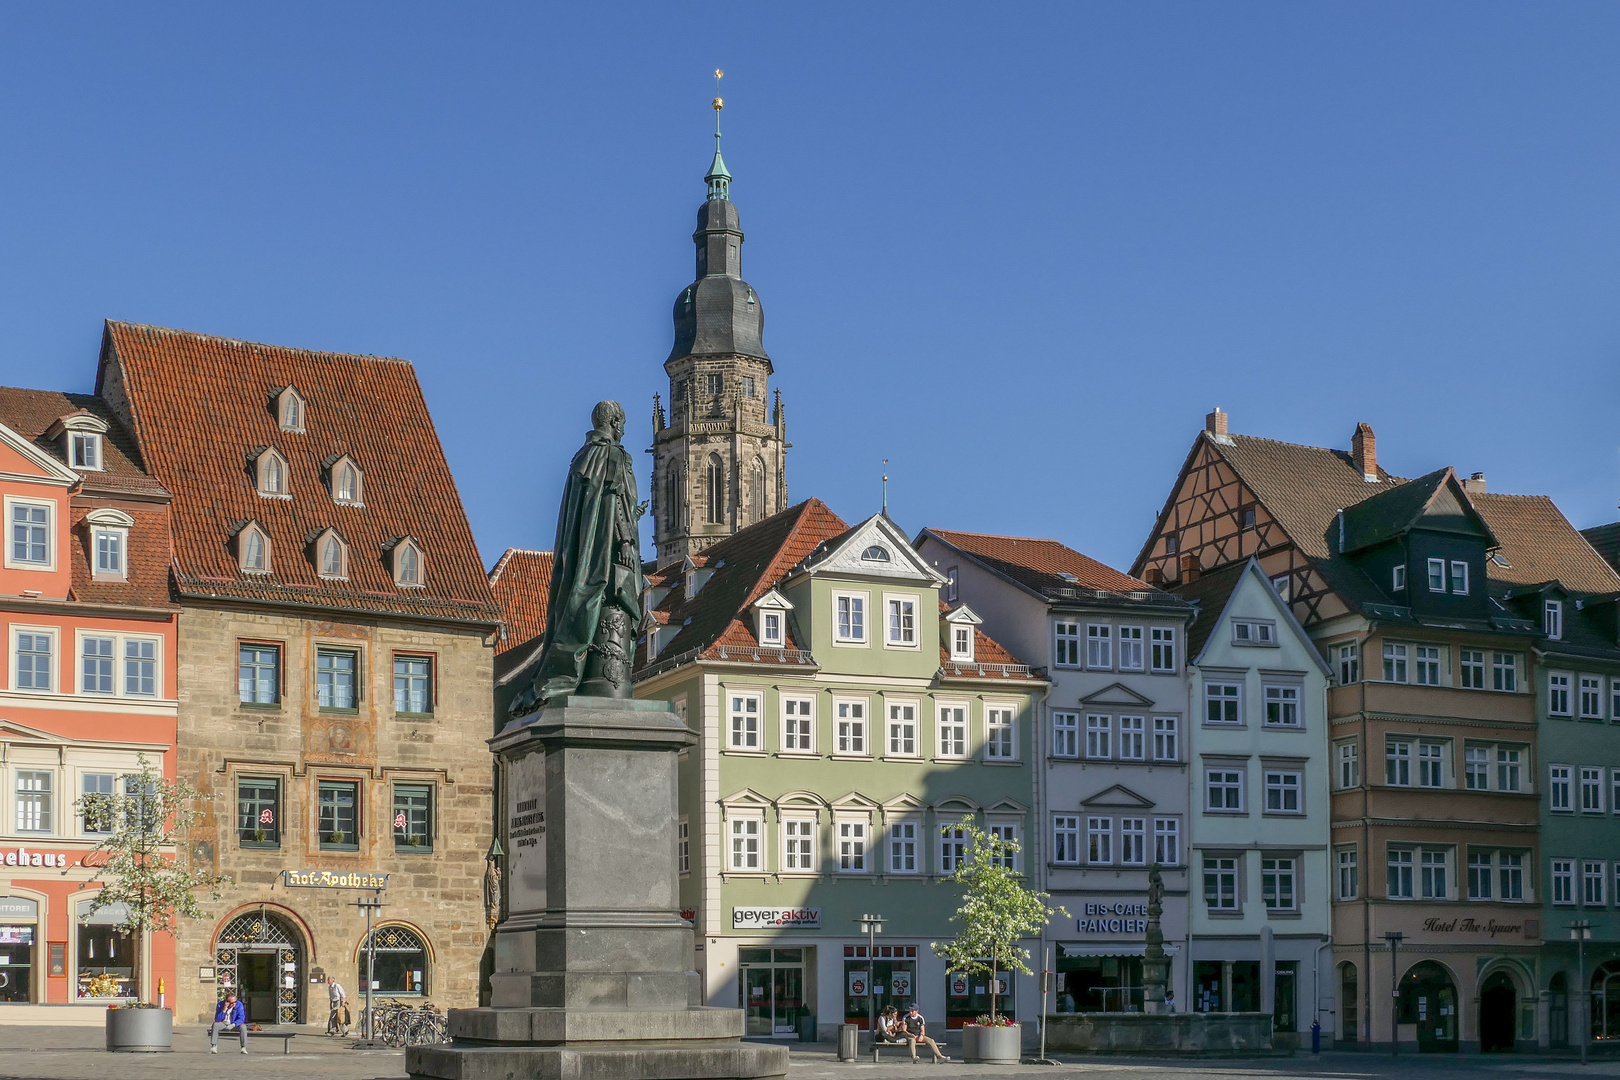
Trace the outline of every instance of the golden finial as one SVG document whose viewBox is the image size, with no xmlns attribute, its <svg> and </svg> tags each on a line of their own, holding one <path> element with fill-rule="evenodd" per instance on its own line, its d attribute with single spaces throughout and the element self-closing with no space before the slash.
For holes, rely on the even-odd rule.
<svg viewBox="0 0 1620 1080">
<path fill-rule="evenodd" d="M 716 68 L 714 74 L 716 85 L 717 95 L 721 81 L 725 73 L 722 69 Z M 713 100 L 712 107 L 718 112 L 723 109 L 723 100 L 720 96 L 716 96 Z"/>
</svg>

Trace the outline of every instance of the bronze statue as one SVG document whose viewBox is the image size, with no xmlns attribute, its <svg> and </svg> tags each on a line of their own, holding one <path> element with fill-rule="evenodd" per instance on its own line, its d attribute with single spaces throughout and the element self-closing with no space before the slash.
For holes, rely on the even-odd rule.
<svg viewBox="0 0 1620 1080">
<path fill-rule="evenodd" d="M 638 522 L 648 504 L 638 502 L 631 457 L 621 444 L 626 419 L 618 402 L 602 401 L 592 411 L 593 429 L 571 463 L 558 519 L 548 597 L 546 634 L 533 681 L 512 702 L 509 713 L 517 718 L 571 695 L 630 699 L 635 637 L 642 621 L 641 594 L 643 590 Z"/>
</svg>

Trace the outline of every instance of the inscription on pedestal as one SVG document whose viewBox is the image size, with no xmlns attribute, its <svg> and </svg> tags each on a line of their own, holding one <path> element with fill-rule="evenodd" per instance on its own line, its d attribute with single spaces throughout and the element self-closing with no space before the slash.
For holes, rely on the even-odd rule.
<svg viewBox="0 0 1620 1080">
<path fill-rule="evenodd" d="M 547 845 L 545 754 L 534 751 L 508 763 L 508 849 L 511 873 L 509 881 L 509 903 L 511 913 L 543 911 L 546 907 Z"/>
</svg>

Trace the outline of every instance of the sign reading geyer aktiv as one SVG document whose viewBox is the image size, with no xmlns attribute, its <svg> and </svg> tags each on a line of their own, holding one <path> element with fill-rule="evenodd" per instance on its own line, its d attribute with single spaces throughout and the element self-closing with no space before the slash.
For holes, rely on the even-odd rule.
<svg viewBox="0 0 1620 1080">
<path fill-rule="evenodd" d="M 378 873 L 283 870 L 284 886 L 291 887 L 378 889 L 385 889 L 390 875 Z"/>
</svg>

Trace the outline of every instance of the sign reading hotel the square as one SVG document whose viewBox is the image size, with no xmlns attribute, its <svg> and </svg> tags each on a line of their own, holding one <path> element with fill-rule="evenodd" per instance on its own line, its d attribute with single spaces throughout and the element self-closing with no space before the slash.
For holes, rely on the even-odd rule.
<svg viewBox="0 0 1620 1080">
<path fill-rule="evenodd" d="M 390 875 L 377 873 L 283 870 L 284 886 L 289 887 L 301 887 L 343 889 L 348 888 L 385 890 Z"/>
</svg>

